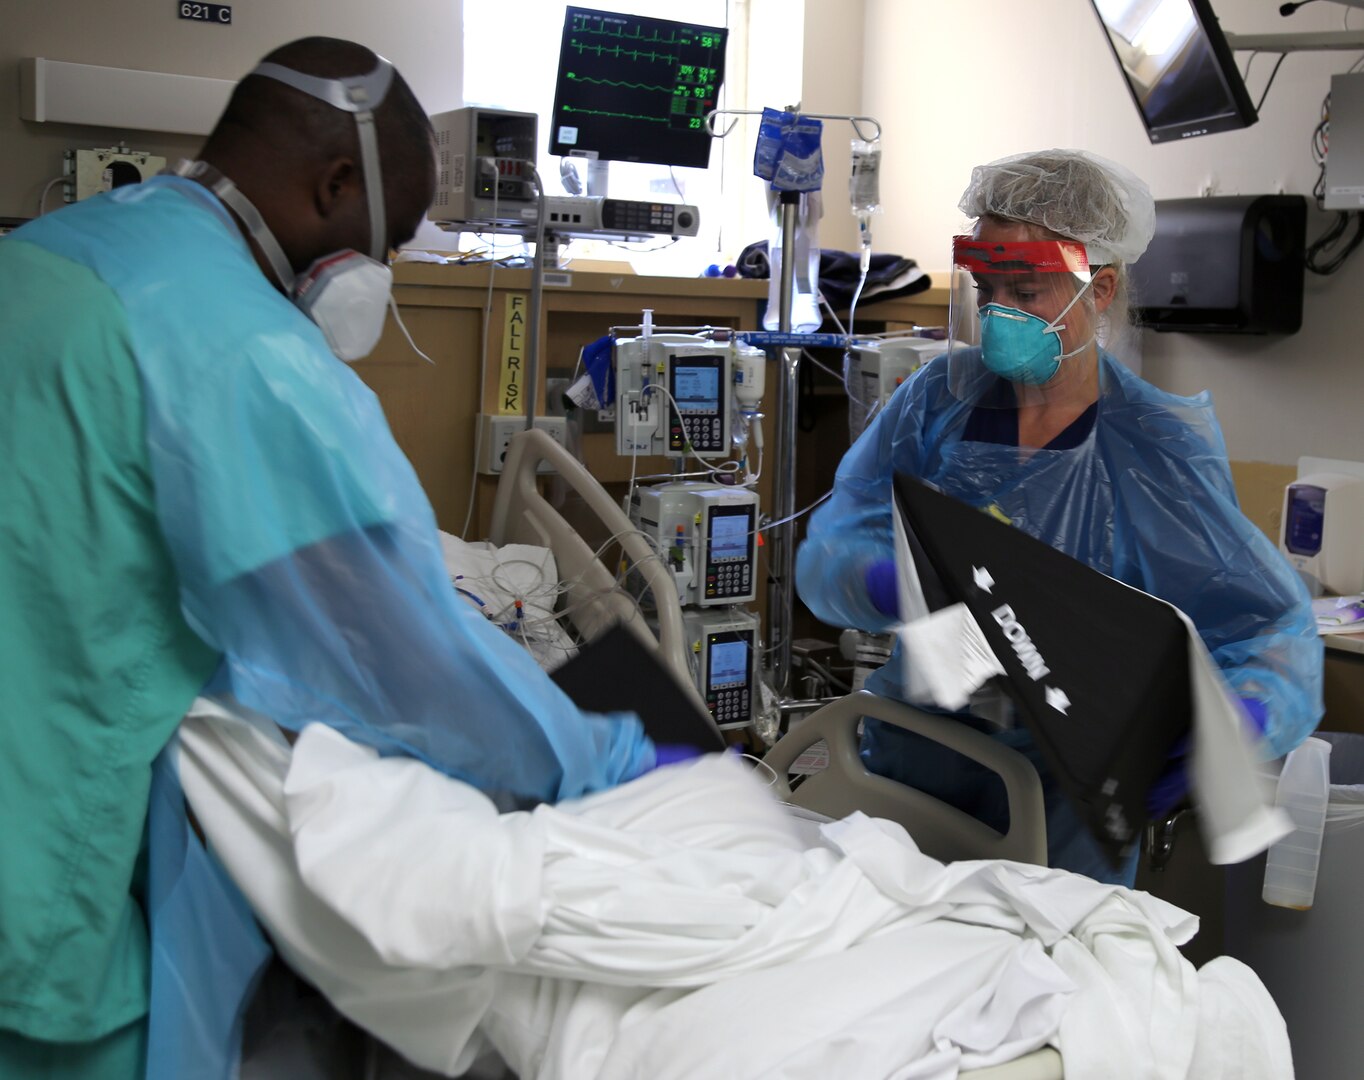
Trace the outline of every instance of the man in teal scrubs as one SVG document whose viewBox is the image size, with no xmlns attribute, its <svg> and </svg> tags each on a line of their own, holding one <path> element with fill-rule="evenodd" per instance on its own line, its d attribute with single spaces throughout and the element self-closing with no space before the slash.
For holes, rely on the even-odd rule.
<svg viewBox="0 0 1364 1080">
<path fill-rule="evenodd" d="M 373 396 L 339 357 L 367 334 L 348 325 L 355 305 L 327 308 L 318 277 L 309 314 L 291 279 L 321 261 L 370 315 L 387 301 L 386 253 L 412 236 L 435 190 L 431 125 L 401 76 L 361 45 L 313 38 L 279 48 L 242 82 L 194 166 L 48 214 L 0 242 L 0 892 L 0 1076 L 126 1078 L 143 1075 L 151 985 L 145 836 L 153 764 L 199 693 L 260 711 L 288 729 L 321 720 L 387 753 L 413 754 L 515 806 L 607 788 L 652 766 L 655 753 L 634 717 L 582 715 L 521 650 L 454 597 L 443 569 L 433 515 Z"/>
</svg>

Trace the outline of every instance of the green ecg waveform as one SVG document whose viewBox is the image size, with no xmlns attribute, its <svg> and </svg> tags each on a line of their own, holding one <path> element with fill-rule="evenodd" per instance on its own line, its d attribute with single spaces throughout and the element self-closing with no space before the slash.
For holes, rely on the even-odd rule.
<svg viewBox="0 0 1364 1080">
<path fill-rule="evenodd" d="M 713 49 L 719 47 L 719 39 L 716 31 L 691 28 L 685 28 L 680 35 L 669 29 L 666 39 L 656 29 L 649 38 L 644 35 L 642 28 L 636 28 L 635 33 L 627 34 L 620 29 L 607 29 L 607 24 L 598 18 L 594 27 L 592 17 L 576 16 L 572 29 L 572 33 L 594 34 L 602 36 L 633 40 L 643 43 L 668 44 L 678 44 L 686 46 L 697 46 L 704 49 Z"/>
<path fill-rule="evenodd" d="M 569 113 L 644 121 L 664 123 L 669 121 L 665 118 L 629 113 L 577 108 L 566 104 L 560 111 L 564 113 Z"/>
<path fill-rule="evenodd" d="M 569 45 L 578 51 L 580 56 L 586 52 L 596 53 L 598 57 L 610 55 L 616 58 L 627 57 L 636 62 L 643 60 L 654 62 L 661 61 L 670 64 L 678 64 L 681 57 L 668 53 L 660 53 L 653 51 L 644 51 L 629 49 L 624 49 L 618 46 L 611 46 L 591 45 L 573 41 Z"/>
<path fill-rule="evenodd" d="M 663 86 L 592 78 L 588 76 L 583 76 L 570 72 L 568 78 L 577 82 L 608 86 L 657 91 L 670 94 L 674 93 L 674 88 L 670 86 Z"/>
<path fill-rule="evenodd" d="M 614 31 L 606 28 L 599 22 L 595 28 L 591 25 L 589 19 L 578 17 L 573 28 L 574 32 L 593 34 L 624 39 L 628 38 L 643 42 L 647 42 L 663 44 L 674 44 L 680 41 L 674 31 L 669 31 L 667 38 L 662 38 L 656 30 L 652 37 L 645 38 L 641 29 L 637 29 L 635 33 L 627 35 L 618 29 Z M 691 44 L 690 38 L 681 39 L 683 44 Z"/>
</svg>

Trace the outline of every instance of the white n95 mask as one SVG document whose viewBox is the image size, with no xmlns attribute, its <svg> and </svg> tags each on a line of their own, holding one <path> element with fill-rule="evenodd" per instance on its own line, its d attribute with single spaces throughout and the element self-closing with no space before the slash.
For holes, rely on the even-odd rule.
<svg viewBox="0 0 1364 1080">
<path fill-rule="evenodd" d="M 332 352 L 340 359 L 351 362 L 364 358 L 375 348 L 381 336 L 391 296 L 392 274 L 389 267 L 353 250 L 344 250 L 317 260 L 297 279 L 293 292 L 293 301 L 321 330 Z"/>
</svg>

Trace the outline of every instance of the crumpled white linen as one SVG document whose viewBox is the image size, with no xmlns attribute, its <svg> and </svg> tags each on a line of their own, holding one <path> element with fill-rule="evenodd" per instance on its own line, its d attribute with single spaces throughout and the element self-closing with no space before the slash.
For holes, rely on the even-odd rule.
<svg viewBox="0 0 1364 1080">
<path fill-rule="evenodd" d="M 556 559 L 551 549 L 529 544 L 508 544 L 497 546 L 488 541 L 470 542 L 442 530 L 439 535 L 444 563 L 452 584 L 464 601 L 502 628 L 531 653 L 542 668 L 552 670 L 576 654 L 576 647 L 570 635 L 554 613 L 561 591 Z M 522 614 L 518 619 L 515 603 L 522 601 Z"/>
<path fill-rule="evenodd" d="M 1283 1023 L 1254 977 L 1215 960 L 1201 980 L 1174 947 L 1197 929 L 1193 917 L 1154 898 L 1059 871 L 1000 862 L 941 864 L 921 854 L 899 826 L 857 815 L 824 827 L 824 846 L 809 847 L 777 803 L 737 762 L 720 756 L 661 770 L 609 792 L 525 813 L 498 815 L 481 794 L 410 759 L 381 759 L 324 727 L 310 727 L 299 737 L 280 796 L 283 760 L 236 746 L 266 736 L 201 704 L 182 727 L 182 782 L 206 833 L 288 959 L 351 1017 L 421 1065 L 449 1070 L 471 1059 L 486 1038 L 522 1076 L 578 1077 L 838 1075 L 951 1078 L 961 1069 L 999 1063 L 1047 1043 L 1059 1046 L 1069 1076 L 1291 1078 Z M 1227 1071 L 1206 1017 L 1227 1029 L 1258 1032 L 1266 1052 Z M 221 778 L 246 764 L 249 807 L 213 793 L 242 784 Z"/>
</svg>

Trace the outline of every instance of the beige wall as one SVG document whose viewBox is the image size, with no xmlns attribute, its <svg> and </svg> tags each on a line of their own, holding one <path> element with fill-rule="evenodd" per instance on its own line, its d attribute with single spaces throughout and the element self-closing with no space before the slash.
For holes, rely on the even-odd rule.
<svg viewBox="0 0 1364 1080">
<path fill-rule="evenodd" d="M 867 6 L 865 0 L 806 0 L 802 80 L 802 108 L 810 112 L 838 115 L 860 115 L 863 111 L 861 72 Z M 857 227 L 848 205 L 848 181 L 850 169 L 850 144 L 855 132 L 847 122 L 826 122 L 823 144 L 826 175 L 824 188 L 825 212 L 820 231 L 820 245 L 825 248 L 852 250 L 857 246 Z"/>
<path fill-rule="evenodd" d="M 862 86 L 862 106 L 885 125 L 882 195 L 889 208 L 877 224 L 878 247 L 908 255 L 930 270 L 947 265 L 950 237 L 964 222 L 955 205 L 973 165 L 1011 153 L 1048 146 L 1082 146 L 1119 161 L 1147 179 L 1157 199 L 1196 196 L 1209 186 L 1219 194 L 1285 191 L 1309 194 L 1316 177 L 1308 142 L 1332 72 L 1347 69 L 1357 53 L 1291 55 L 1281 67 L 1258 124 L 1250 129 L 1159 146 L 1149 144 L 1087 0 L 866 0 L 863 55 L 824 59 L 823 70 L 842 68 L 846 87 Z M 1307 282 L 1304 329 L 1294 336 L 1274 338 L 1144 333 L 1143 376 L 1180 394 L 1211 389 L 1232 458 L 1292 465 L 1300 455 L 1364 458 L 1357 418 L 1364 386 L 1356 312 L 1364 292 L 1364 252 L 1338 275 Z M 1263 0 L 1213 0 L 1224 29 L 1246 33 L 1339 29 L 1345 7 L 1316 4 L 1285 20 Z M 1257 99 L 1275 59 L 1258 56 L 1247 82 Z M 1308 232 L 1319 231 L 1324 218 L 1312 211 Z M 1364 25 L 1364 13 L 1356 13 L 1352 25 Z"/>
<path fill-rule="evenodd" d="M 1258 126 L 1163 147 L 1148 144 L 1087 0 L 735 0 L 736 14 L 748 5 L 754 15 L 752 83 L 773 86 L 787 79 L 812 111 L 870 113 L 884 123 L 883 215 L 874 222 L 878 249 L 906 254 L 930 270 L 946 266 L 949 238 L 964 222 L 954 206 L 973 165 L 1004 154 L 1049 145 L 1084 146 L 1123 162 L 1148 179 L 1157 198 L 1191 196 L 1210 186 L 1221 192 L 1309 191 L 1316 176 L 1307 143 L 1332 72 L 1345 69 L 1353 54 L 1290 55 L 1280 70 Z M 0 0 L 0 138 L 5 164 L 0 173 L 0 216 L 30 217 L 45 181 L 60 173 L 63 148 L 126 144 L 173 158 L 195 150 L 197 138 L 21 121 L 18 114 L 18 63 L 26 56 L 235 79 L 269 48 L 300 35 L 323 32 L 363 40 L 396 61 L 431 112 L 460 104 L 462 8 L 459 0 L 395 0 L 385 6 L 359 0 L 237 0 L 232 28 L 179 21 L 167 0 L 79 0 L 63 6 L 30 0 Z M 1364 458 L 1355 416 L 1364 391 L 1354 310 L 1364 290 L 1364 253 L 1334 278 L 1308 280 L 1304 330 L 1286 339 L 1144 334 L 1143 373 L 1157 384 L 1184 394 L 1208 387 L 1214 394 L 1232 458 L 1290 464 L 1300 455 Z M 1214 0 L 1224 25 L 1241 33 L 1339 27 L 1339 5 L 1311 5 L 1287 21 L 1261 0 Z M 848 132 L 839 125 L 825 137 L 829 175 L 823 245 L 849 248 L 855 234 L 845 207 Z M 1258 57 L 1249 80 L 1257 97 L 1274 59 Z M 793 23 L 806 29 L 803 50 L 783 35 Z M 751 135 L 734 158 L 733 167 L 751 158 Z"/>
<path fill-rule="evenodd" d="M 233 25 L 225 27 L 178 19 L 172 0 L 72 0 L 62 4 L 39 0 L 0 0 L 0 142 L 5 166 L 0 171 L 0 217 L 32 217 L 44 183 L 62 172 L 62 150 L 123 144 L 173 159 L 196 151 L 199 137 L 25 121 L 19 118 L 19 59 L 34 56 L 71 62 L 236 80 L 269 49 L 298 37 L 319 33 L 361 41 L 394 61 L 429 111 L 438 112 L 461 105 L 462 39 L 462 0 L 391 0 L 385 5 L 363 0 L 232 0 Z M 51 193 L 49 207 L 60 205 L 60 195 Z"/>
</svg>

